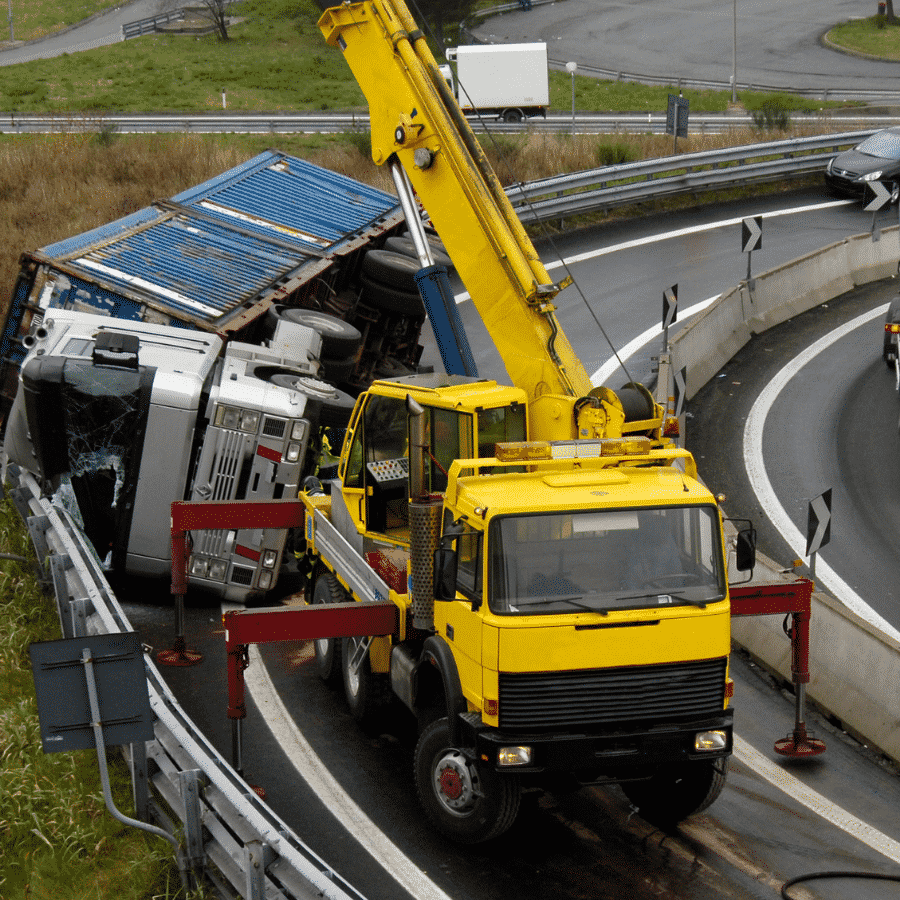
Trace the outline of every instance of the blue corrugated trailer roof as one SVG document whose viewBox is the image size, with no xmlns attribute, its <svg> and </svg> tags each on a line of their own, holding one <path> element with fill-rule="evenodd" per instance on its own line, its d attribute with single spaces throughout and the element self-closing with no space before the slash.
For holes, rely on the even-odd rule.
<svg viewBox="0 0 900 900">
<path fill-rule="evenodd" d="M 115 222 L 45 247 L 31 256 L 42 263 L 56 263 L 62 271 L 148 305 L 186 324 L 215 327 L 246 305 L 287 282 L 296 282 L 305 266 L 312 264 L 318 272 L 333 258 L 396 225 L 403 219 L 395 196 L 278 151 L 267 151 L 243 164 L 182 193 Z"/>
</svg>

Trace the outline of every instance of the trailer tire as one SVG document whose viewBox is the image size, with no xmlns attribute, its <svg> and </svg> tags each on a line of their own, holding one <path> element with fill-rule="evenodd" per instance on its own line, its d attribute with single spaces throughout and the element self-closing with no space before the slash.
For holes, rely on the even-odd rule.
<svg viewBox="0 0 900 900">
<path fill-rule="evenodd" d="M 430 723 L 422 732 L 415 749 L 414 774 L 419 800 L 430 821 L 446 837 L 460 844 L 477 844 L 498 837 L 512 826 L 519 811 L 521 796 L 519 781 L 514 777 L 497 773 L 475 761 L 468 760 L 460 749 L 451 746 L 448 718 L 442 717 Z"/>
<path fill-rule="evenodd" d="M 384 250 L 395 252 L 418 261 L 413 239 L 408 236 L 392 236 L 385 241 Z M 428 240 L 429 246 L 435 264 L 443 265 L 449 270 L 453 268 L 453 263 L 443 246 L 434 241 Z"/>
<path fill-rule="evenodd" d="M 358 723 L 365 728 L 369 728 L 377 722 L 391 702 L 392 696 L 389 675 L 372 672 L 368 650 L 355 671 L 353 667 L 354 658 L 368 639 L 363 637 L 344 637 L 342 643 L 340 662 L 346 700 L 351 713 Z"/>
<path fill-rule="evenodd" d="M 322 681 L 331 686 L 336 686 L 339 682 L 341 674 L 341 656 L 342 644 L 341 639 L 331 638 L 322 638 L 314 641 L 316 671 Z M 312 604 L 328 604 L 348 602 L 350 598 L 335 576 L 329 572 L 319 575 L 315 583 L 312 600 Z"/>
<path fill-rule="evenodd" d="M 421 268 L 418 260 L 404 254 L 387 250 L 372 249 L 365 254 L 362 264 L 362 274 L 373 282 L 394 288 L 407 293 L 417 293 L 418 289 L 415 279 L 415 275 Z"/>
<path fill-rule="evenodd" d="M 647 780 L 621 783 L 621 787 L 627 797 L 646 821 L 659 827 L 670 828 L 685 819 L 706 809 L 717 799 L 725 785 L 728 763 L 727 759 L 687 762 L 656 773 Z"/>
<path fill-rule="evenodd" d="M 322 337 L 322 356 L 335 359 L 352 356 L 356 353 L 362 342 L 362 334 L 357 328 L 348 322 L 320 310 L 276 305 L 269 310 L 268 315 L 272 335 L 278 321 L 281 320 L 305 326 L 317 332 Z"/>
<path fill-rule="evenodd" d="M 362 275 L 360 281 L 363 288 L 363 302 L 376 309 L 405 316 L 426 318 L 426 311 L 422 300 L 418 292 L 414 293 L 401 290 L 376 282 Z"/>
</svg>

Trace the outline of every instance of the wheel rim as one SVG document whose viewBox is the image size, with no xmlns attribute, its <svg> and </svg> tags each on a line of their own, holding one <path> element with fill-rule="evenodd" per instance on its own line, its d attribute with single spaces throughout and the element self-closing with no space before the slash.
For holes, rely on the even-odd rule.
<svg viewBox="0 0 900 900">
<path fill-rule="evenodd" d="M 351 653 L 345 654 L 346 676 L 346 683 L 347 689 L 354 697 L 358 696 L 360 691 L 361 677 L 360 671 L 361 667 L 361 662 L 357 665 L 357 656 L 360 649 L 360 645 L 364 639 L 356 637 L 349 639 Z"/>
<path fill-rule="evenodd" d="M 433 786 L 436 797 L 443 808 L 452 815 L 462 817 L 469 815 L 474 808 L 478 795 L 478 780 L 477 771 L 470 767 L 462 754 L 456 750 L 447 750 L 436 763 L 433 770 Z"/>
</svg>

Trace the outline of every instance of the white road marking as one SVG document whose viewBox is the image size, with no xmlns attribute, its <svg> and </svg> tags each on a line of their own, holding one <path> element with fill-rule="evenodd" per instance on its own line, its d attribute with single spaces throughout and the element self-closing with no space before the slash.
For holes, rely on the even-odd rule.
<svg viewBox="0 0 900 900">
<path fill-rule="evenodd" d="M 900 864 L 900 843 L 866 823 L 801 782 L 735 734 L 734 739 L 735 756 L 759 776 L 773 784 L 807 808 L 837 827 L 856 838 L 894 862 Z"/>
<path fill-rule="evenodd" d="M 795 375 L 809 362 L 852 331 L 876 318 L 884 316 L 888 307 L 884 304 L 856 318 L 824 336 L 787 363 L 766 386 L 755 402 L 745 423 L 744 434 L 744 463 L 751 485 L 768 517 L 798 557 L 805 556 L 806 537 L 793 522 L 781 504 L 769 480 L 762 451 L 763 431 L 768 414 L 781 392 Z M 816 565 L 816 577 L 831 593 L 855 613 L 895 639 L 900 640 L 900 632 L 873 609 L 825 562 L 819 553 Z"/>
<path fill-rule="evenodd" d="M 417 900 L 453 900 L 443 891 L 394 844 L 363 811 L 334 778 L 299 729 L 271 681 L 257 645 L 251 644 L 249 648 L 250 665 L 244 673 L 246 687 L 277 741 L 300 776 L 346 829 L 397 882 Z"/>
</svg>

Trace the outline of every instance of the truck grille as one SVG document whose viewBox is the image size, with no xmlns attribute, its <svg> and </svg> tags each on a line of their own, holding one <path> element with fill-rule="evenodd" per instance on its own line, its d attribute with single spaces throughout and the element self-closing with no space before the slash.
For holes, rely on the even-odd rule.
<svg viewBox="0 0 900 900">
<path fill-rule="evenodd" d="M 213 493 L 211 499 L 216 500 L 230 500 L 234 498 L 236 493 L 236 484 L 239 476 L 243 453 L 244 436 L 240 432 L 222 431 L 212 478 Z"/>
<path fill-rule="evenodd" d="M 596 727 L 639 722 L 661 723 L 721 715 L 724 704 L 726 658 L 694 662 L 543 673 L 499 673 L 499 723 L 501 728 L 524 730 L 545 730 L 578 727 Z"/>
</svg>

